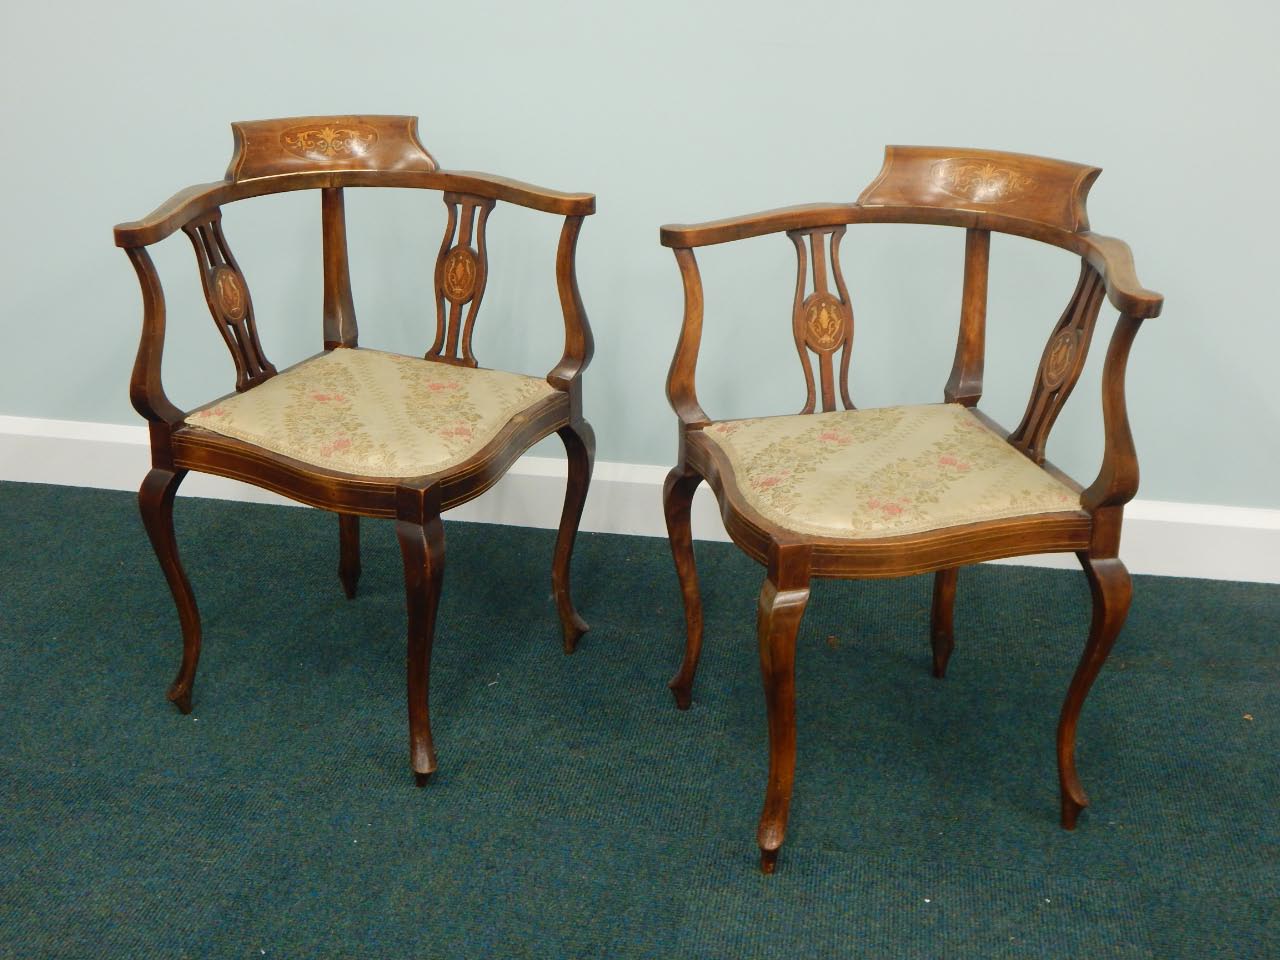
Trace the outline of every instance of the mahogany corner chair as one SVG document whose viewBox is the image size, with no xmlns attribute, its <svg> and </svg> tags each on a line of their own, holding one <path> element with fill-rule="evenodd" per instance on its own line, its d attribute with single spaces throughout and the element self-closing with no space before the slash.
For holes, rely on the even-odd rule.
<svg viewBox="0 0 1280 960">
<path fill-rule="evenodd" d="M 758 643 L 768 717 L 769 774 L 757 836 L 763 872 L 772 873 L 785 835 L 796 760 L 794 649 L 812 578 L 877 578 L 935 572 L 931 628 L 933 676 L 943 677 L 953 646 L 953 611 L 959 566 L 1003 557 L 1073 550 L 1085 571 L 1093 598 L 1092 624 L 1059 717 L 1057 744 L 1062 827 L 1072 829 L 1088 801 L 1076 772 L 1073 747 L 1080 708 L 1124 621 L 1131 599 L 1131 578 L 1118 556 L 1123 508 L 1138 490 L 1138 466 L 1125 406 L 1124 375 L 1131 344 L 1143 320 L 1160 314 L 1163 297 L 1139 285 L 1127 245 L 1089 231 L 1084 202 L 1099 168 L 1025 155 L 969 149 L 889 146 L 881 172 L 855 203 L 813 204 L 700 224 L 663 226 L 660 242 L 674 250 L 684 286 L 684 320 L 667 382 L 667 395 L 679 419 L 679 459 L 664 485 L 665 515 L 685 608 L 687 639 L 683 663 L 670 685 L 679 708 L 688 708 L 702 641 L 703 620 L 690 528 L 690 504 L 700 481 L 711 484 L 731 540 L 768 570 L 758 602 Z M 848 374 L 855 319 L 840 266 L 839 245 L 848 224 L 909 223 L 960 227 L 966 231 L 962 302 L 954 364 L 940 404 L 857 410 L 849 397 Z M 693 248 L 785 231 L 799 259 L 791 324 L 808 391 L 800 414 L 716 422 L 700 407 L 694 387 L 705 299 Z M 977 409 L 983 378 L 989 244 L 992 231 L 1038 240 L 1081 257 L 1080 279 L 1044 350 L 1022 421 L 1008 432 Z M 1101 396 L 1106 445 L 1097 478 L 1085 489 L 1044 459 L 1048 433 L 1081 373 L 1104 295 L 1120 313 L 1104 362 Z"/>
<path fill-rule="evenodd" d="M 174 493 L 189 470 L 232 477 L 338 514 L 340 582 L 352 599 L 360 576 L 359 517 L 393 517 L 403 560 L 408 614 L 407 687 L 412 769 L 420 787 L 437 766 L 428 713 L 429 666 L 445 557 L 441 512 L 483 494 L 536 441 L 557 432 L 567 449 L 567 491 L 552 563 L 552 584 L 567 653 L 587 629 L 570 600 L 570 558 L 592 471 L 595 436 L 582 415 L 581 376 L 592 356 L 593 340 L 576 282 L 575 251 L 583 219 L 594 212 L 594 195 L 553 191 L 483 173 L 441 170 L 419 140 L 415 116 L 331 116 L 233 123 L 235 152 L 224 180 L 183 189 L 146 218 L 115 227 L 115 243 L 126 250 L 141 283 L 144 312 L 141 339 L 130 383 L 131 404 L 149 422 L 153 465 L 138 493 L 142 518 L 177 606 L 183 638 L 183 661 L 167 696 L 184 713 L 189 712 L 202 635 L 196 601 L 179 559 L 173 528 Z M 442 191 L 448 223 L 434 268 L 437 331 L 425 357 L 408 357 L 360 348 L 347 259 L 344 188 L 387 187 Z M 323 352 L 279 372 L 262 351 L 248 286 L 222 231 L 222 206 L 239 200 L 296 190 L 320 191 L 323 251 Z M 554 266 L 565 332 L 563 357 L 544 379 L 480 368 L 472 351 L 472 332 L 487 280 L 486 225 L 497 200 L 564 216 Z M 191 239 L 209 309 L 235 363 L 235 393 L 188 412 L 168 400 L 160 376 L 167 313 L 161 284 L 147 248 L 181 229 Z"/>
</svg>

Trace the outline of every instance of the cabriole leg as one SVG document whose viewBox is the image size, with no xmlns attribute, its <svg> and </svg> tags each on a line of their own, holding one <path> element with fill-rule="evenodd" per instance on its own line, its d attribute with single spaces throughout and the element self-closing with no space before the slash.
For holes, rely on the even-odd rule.
<svg viewBox="0 0 1280 960">
<path fill-rule="evenodd" d="M 933 667 L 933 677 L 943 678 L 954 646 L 954 633 L 953 618 L 955 598 L 959 568 L 937 570 L 934 581 L 931 620 L 931 640 Z"/>
<path fill-rule="evenodd" d="M 166 696 L 184 714 L 191 713 L 193 686 L 201 648 L 201 625 L 195 598 L 179 557 L 173 525 L 173 505 L 176 491 L 188 471 L 154 468 L 145 477 L 138 494 L 139 507 L 144 525 L 171 591 L 178 612 L 183 638 L 183 653 L 180 668 Z"/>
<path fill-rule="evenodd" d="M 703 634 L 703 616 L 691 532 L 691 506 L 694 494 L 703 477 L 695 473 L 684 474 L 678 466 L 668 474 L 664 485 L 663 504 L 670 544 L 683 598 L 686 628 L 686 641 L 683 661 L 677 673 L 668 684 L 674 695 L 678 709 L 685 710 L 691 705 L 691 692 L 699 660 Z"/>
<path fill-rule="evenodd" d="M 445 558 L 443 527 L 438 514 L 426 518 L 422 523 L 399 519 L 395 525 L 404 566 L 408 621 L 407 642 L 407 692 L 412 766 L 418 786 L 424 786 L 437 765 L 429 718 L 429 691 L 430 661 Z"/>
<path fill-rule="evenodd" d="M 776 551 L 770 557 L 770 571 L 761 591 L 758 607 L 758 636 L 761 667 L 767 709 L 770 756 L 767 789 L 758 829 L 758 842 L 761 852 L 761 871 L 767 874 L 774 872 L 780 848 L 784 840 L 794 779 L 796 754 L 795 683 L 794 673 L 796 640 L 799 627 L 809 596 L 807 554 L 793 559 Z"/>
<path fill-rule="evenodd" d="M 355 599 L 358 583 L 361 573 L 359 516 L 340 514 L 338 518 L 339 522 L 340 553 L 338 574 L 347 599 Z"/>
<path fill-rule="evenodd" d="M 1078 718 L 1085 699 L 1125 621 L 1132 597 L 1132 583 L 1128 571 L 1118 558 L 1092 558 L 1082 551 L 1078 556 L 1090 585 L 1093 601 L 1092 621 L 1086 646 L 1072 680 L 1061 712 L 1057 733 L 1057 750 L 1061 795 L 1061 823 L 1064 829 L 1074 829 L 1079 813 L 1089 802 L 1077 775 L 1074 756 Z"/>
<path fill-rule="evenodd" d="M 568 475 L 565 499 L 553 558 L 552 579 L 553 592 L 562 626 L 564 650 L 566 654 L 574 652 L 578 641 L 589 628 L 576 611 L 571 598 L 570 583 L 570 568 L 572 553 L 592 474 L 595 446 L 594 432 L 586 421 L 578 420 L 557 431 L 565 446 L 568 464 Z"/>
</svg>

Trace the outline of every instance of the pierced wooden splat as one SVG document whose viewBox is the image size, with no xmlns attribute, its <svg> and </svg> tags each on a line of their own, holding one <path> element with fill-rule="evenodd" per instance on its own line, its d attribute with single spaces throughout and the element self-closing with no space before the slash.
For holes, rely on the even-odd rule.
<svg viewBox="0 0 1280 960">
<path fill-rule="evenodd" d="M 435 340 L 427 354 L 428 358 L 463 366 L 474 367 L 478 365 L 471 347 L 474 323 L 487 281 L 486 223 L 495 203 L 493 199 L 465 194 L 445 192 L 444 200 L 448 208 L 448 221 L 435 268 L 435 284 L 437 311 L 437 328 Z"/>
<path fill-rule="evenodd" d="M 1010 442 L 1037 463 L 1044 463 L 1046 439 L 1052 426 L 1075 385 L 1084 366 L 1096 321 L 1105 292 L 1104 281 L 1098 272 L 1083 260 L 1080 277 L 1070 301 L 1048 340 L 1022 421 L 1009 437 Z"/>
<path fill-rule="evenodd" d="M 817 355 L 823 412 L 836 410 L 835 389 L 834 354 L 841 350 L 839 381 L 840 395 L 845 409 L 855 409 L 848 391 L 848 374 L 853 333 L 853 314 L 839 261 L 839 246 L 846 227 L 838 226 L 787 231 L 797 251 L 798 262 L 797 283 L 793 309 L 793 334 L 805 376 L 807 395 L 802 413 L 814 412 L 817 398 L 810 352 Z M 836 294 L 831 292 L 828 274 L 834 279 Z"/>
<path fill-rule="evenodd" d="M 221 228 L 221 210 L 216 208 L 208 218 L 186 224 L 183 229 L 193 243 L 207 302 L 218 329 L 227 345 L 236 368 L 236 391 L 244 391 L 276 374 L 276 368 L 266 359 L 259 340 L 250 295 L 242 273 L 231 252 Z"/>
</svg>

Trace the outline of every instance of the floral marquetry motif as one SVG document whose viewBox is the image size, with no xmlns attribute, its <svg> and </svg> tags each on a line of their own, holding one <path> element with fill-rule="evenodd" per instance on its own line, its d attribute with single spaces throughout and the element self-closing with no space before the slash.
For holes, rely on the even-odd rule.
<svg viewBox="0 0 1280 960">
<path fill-rule="evenodd" d="M 1074 329 L 1064 329 L 1055 335 L 1049 345 L 1044 359 L 1042 379 L 1045 388 L 1049 390 L 1057 389 L 1063 383 L 1072 367 L 1079 341 L 1079 334 Z"/>
<path fill-rule="evenodd" d="M 343 126 L 330 125 L 293 127 L 285 130 L 280 136 L 280 142 L 284 149 L 295 156 L 305 159 L 322 162 L 341 160 L 364 156 L 377 141 L 377 132 L 373 127 L 361 124 L 352 124 Z"/>
<path fill-rule="evenodd" d="M 933 164 L 931 174 L 933 182 L 946 193 L 957 198 L 979 203 L 1006 203 L 1019 197 L 1035 186 L 1036 180 L 1008 167 L 989 162 L 965 159 L 945 159 Z"/>
<path fill-rule="evenodd" d="M 213 283 L 215 296 L 223 314 L 228 320 L 239 321 L 245 317 L 247 310 L 247 295 L 242 282 L 235 271 L 227 267 L 220 267 L 215 272 Z"/>
<path fill-rule="evenodd" d="M 458 303 L 467 302 L 475 292 L 477 273 L 477 257 L 474 251 L 466 247 L 454 247 L 446 256 L 442 265 L 442 286 L 444 294 L 451 302 Z"/>
<path fill-rule="evenodd" d="M 804 304 L 804 311 L 807 343 L 813 350 L 824 351 L 832 350 L 840 345 L 844 338 L 845 319 L 843 306 L 835 297 L 824 293 L 817 293 L 810 296 Z"/>
</svg>

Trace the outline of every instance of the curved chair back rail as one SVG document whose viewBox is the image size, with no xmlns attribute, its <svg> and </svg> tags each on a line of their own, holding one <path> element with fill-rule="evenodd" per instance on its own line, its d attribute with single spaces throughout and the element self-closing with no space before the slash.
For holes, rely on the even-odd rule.
<svg viewBox="0 0 1280 960">
<path fill-rule="evenodd" d="M 564 355 L 546 379 L 556 388 L 570 393 L 575 411 L 580 403 L 572 386 L 594 352 L 590 326 L 577 289 L 575 253 L 582 220 L 596 209 L 593 194 L 560 192 L 485 173 L 441 170 L 419 140 L 415 116 L 335 116 L 295 118 L 233 123 L 235 149 L 225 180 L 184 188 L 142 220 L 118 224 L 113 231 L 116 245 L 127 250 L 143 290 L 144 324 L 131 387 L 132 405 L 149 421 L 177 426 L 184 415 L 164 394 L 160 372 L 165 326 L 165 305 L 161 282 L 146 248 L 182 230 L 193 244 L 209 309 L 235 363 L 237 392 L 247 390 L 277 373 L 262 350 L 248 285 L 221 226 L 224 205 L 267 194 L 314 189 L 321 193 L 323 243 L 324 349 L 358 346 L 358 330 L 348 267 L 344 189 L 348 187 L 391 187 L 440 191 L 448 210 L 448 222 L 434 269 L 437 328 L 427 356 L 447 363 L 475 367 L 472 333 L 488 277 L 486 226 L 498 200 L 565 217 L 556 258 L 556 280 L 566 327 Z"/>
</svg>

